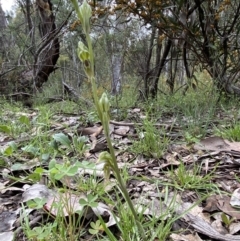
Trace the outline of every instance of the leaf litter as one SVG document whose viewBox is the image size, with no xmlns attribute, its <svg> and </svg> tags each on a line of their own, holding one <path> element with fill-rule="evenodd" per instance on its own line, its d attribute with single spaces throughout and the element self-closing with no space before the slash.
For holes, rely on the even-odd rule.
<svg viewBox="0 0 240 241">
<path fill-rule="evenodd" d="M 170 240 L 205 240 L 206 236 L 210 240 L 240 240 L 240 217 L 239 213 L 240 199 L 239 189 L 240 185 L 236 178 L 239 174 L 240 142 L 232 142 L 214 135 L 207 137 L 190 146 L 184 143 L 184 137 L 181 132 L 181 125 L 177 124 L 175 118 L 154 124 L 155 128 L 164 128 L 167 135 L 174 140 L 160 158 L 136 154 L 128 148 L 140 138 L 135 129 L 143 124 L 126 121 L 121 122 L 111 121 L 110 125 L 111 135 L 120 169 L 126 169 L 130 177 L 127 183 L 127 187 L 137 211 L 147 217 L 151 216 L 155 218 L 165 220 L 171 217 L 175 217 L 172 228 L 175 233 L 170 234 Z M 94 201 L 94 206 L 83 205 L 88 202 L 88 196 L 91 191 L 78 186 L 78 179 L 88 180 L 92 176 L 98 179 L 99 185 L 104 183 L 104 165 L 97 163 L 98 157 L 101 152 L 107 149 L 106 141 L 102 131 L 102 127 L 100 123 L 88 125 L 79 124 L 79 117 L 74 115 L 54 115 L 46 132 L 53 148 L 63 154 L 55 156 L 55 165 L 61 165 L 66 162 L 64 156 L 80 163 L 75 170 L 67 170 L 72 173 L 67 176 L 59 177 L 60 184 L 54 187 L 47 184 L 52 175 L 58 175 L 48 171 L 49 156 L 54 157 L 53 153 L 45 154 L 45 159 L 40 154 L 37 146 L 31 146 L 30 142 L 40 131 L 32 123 L 38 114 L 36 110 L 31 113 L 16 113 L 15 118 L 21 117 L 21 121 L 28 125 L 33 127 L 29 129 L 29 137 L 26 132 L 24 137 L 17 138 L 12 136 L 9 128 L 2 125 L 0 133 L 1 166 L 0 205 L 0 218 L 1 222 L 0 241 L 24 240 L 24 234 L 21 227 L 22 221 L 21 212 L 26 213 L 33 228 L 44 218 L 44 213 L 48 213 L 53 218 L 59 215 L 68 216 L 83 212 L 86 220 L 95 220 L 100 216 L 104 219 L 107 227 L 115 226 L 119 219 L 114 207 L 99 200 Z M 199 201 L 199 194 L 196 190 L 182 189 L 178 182 L 182 182 L 172 177 L 181 175 L 181 165 L 185 166 L 190 175 L 196 175 L 193 170 L 195 164 L 200 167 L 198 175 L 203 178 L 214 169 L 214 174 L 212 180 L 219 189 Z M 112 195 L 116 190 L 117 185 L 112 175 L 109 183 L 103 186 L 103 191 Z M 141 119 L 146 118 L 139 107 L 128 112 L 132 116 L 137 115 Z M 36 170 L 43 172 L 46 180 L 39 179 Z M 31 209 L 26 204 L 33 200 L 36 204 Z M 18 149 L 7 149 L 13 141 Z M 176 190 L 169 185 L 172 180 L 178 186 Z M 85 139 L 73 139 L 76 135 L 85 137 Z M 183 226 L 187 229 L 179 233 Z M 61 190 L 61 184 L 67 188 Z M 80 152 L 75 150 L 81 146 Z M 10 113 L 12 119 L 14 114 Z M 62 204 L 57 206 L 56 203 Z"/>
</svg>

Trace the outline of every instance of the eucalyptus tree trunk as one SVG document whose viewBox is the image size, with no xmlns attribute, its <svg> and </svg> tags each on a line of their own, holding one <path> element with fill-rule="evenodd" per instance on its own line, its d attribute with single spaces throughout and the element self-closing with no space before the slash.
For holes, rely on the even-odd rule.
<svg viewBox="0 0 240 241">
<path fill-rule="evenodd" d="M 50 74 L 55 70 L 55 66 L 59 57 L 59 52 L 60 46 L 58 38 L 58 34 L 60 30 L 56 28 L 55 19 L 52 9 L 52 4 L 51 0 L 36 0 L 35 4 L 36 4 L 39 22 L 38 28 L 41 39 L 41 43 L 38 48 L 33 54 L 33 60 L 32 69 L 23 71 L 20 76 L 18 80 L 17 87 L 17 91 L 22 92 L 34 93 L 47 81 Z M 31 34 L 33 28 L 31 24 L 30 17 L 27 17 L 28 27 Z M 27 13 L 30 14 L 29 5 L 25 7 L 28 10 Z M 30 0 L 25 2 L 30 5 Z"/>
<path fill-rule="evenodd" d="M 149 93 L 149 78 L 151 74 L 150 67 L 151 69 L 151 61 L 153 53 L 154 46 L 154 42 L 156 33 L 156 28 L 154 27 L 153 26 L 151 34 L 150 41 L 148 48 L 146 60 L 144 66 L 144 90 L 145 98 L 148 99 Z"/>
<path fill-rule="evenodd" d="M 113 32 L 114 38 L 112 52 L 111 60 L 112 70 L 112 79 L 111 94 L 115 95 L 119 94 L 121 90 L 122 78 L 122 72 L 124 56 L 124 36 L 123 38 L 124 33 L 123 33 L 126 26 L 125 21 L 126 21 L 126 17 L 121 13 L 123 12 L 118 10 L 116 13 L 116 18 L 114 22 L 114 28 Z"/>
<path fill-rule="evenodd" d="M 34 72 L 33 70 L 34 78 L 34 84 L 36 88 L 40 88 L 43 83 L 47 81 L 49 76 L 54 70 L 56 64 L 59 57 L 59 52 L 60 46 L 59 41 L 57 35 L 57 31 L 55 21 L 55 17 L 52 11 L 52 4 L 50 0 L 35 0 L 38 7 L 38 12 L 40 21 L 39 28 L 40 35 L 43 42 L 39 49 L 38 49 L 34 59 Z"/>
</svg>

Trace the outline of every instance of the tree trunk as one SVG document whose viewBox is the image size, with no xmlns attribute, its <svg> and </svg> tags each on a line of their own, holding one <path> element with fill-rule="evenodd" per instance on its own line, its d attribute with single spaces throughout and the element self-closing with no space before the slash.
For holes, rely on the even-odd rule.
<svg viewBox="0 0 240 241">
<path fill-rule="evenodd" d="M 33 67 L 30 71 L 23 71 L 18 81 L 17 90 L 19 92 L 26 92 L 35 93 L 37 89 L 41 88 L 43 84 L 47 81 L 50 74 L 55 70 L 55 66 L 59 57 L 59 52 L 60 46 L 59 41 L 57 36 L 58 32 L 56 28 L 55 21 L 55 17 L 52 11 L 52 5 L 51 0 L 36 0 L 37 11 L 39 15 L 39 31 L 42 42 L 40 46 L 36 52 L 34 56 L 34 60 Z"/>
<path fill-rule="evenodd" d="M 144 90 L 145 98 L 148 99 L 149 93 L 149 80 L 151 73 L 150 68 L 152 56 L 153 55 L 154 43 L 156 32 L 156 28 L 154 27 L 153 26 L 151 34 L 150 43 L 148 48 L 147 57 L 144 66 Z"/>
<path fill-rule="evenodd" d="M 55 36 L 56 32 L 55 17 L 52 12 L 52 4 L 50 0 L 45 0 L 45 2 L 42 0 L 37 0 L 36 2 L 38 7 L 38 11 L 40 19 L 39 29 L 40 35 L 43 41 L 43 45 L 39 48 L 35 57 L 34 74 L 34 82 L 36 88 L 40 88 L 43 83 L 47 81 L 50 74 L 54 71 L 54 67 L 56 64 L 59 57 L 59 50 L 60 46 L 58 38 Z"/>
<path fill-rule="evenodd" d="M 167 58 L 168 55 L 172 46 L 172 41 L 169 37 L 166 42 L 165 48 L 164 48 L 162 56 L 159 64 L 158 71 L 154 80 L 153 87 L 151 91 L 151 97 L 153 98 L 157 98 L 158 84 L 160 76 L 166 62 Z"/>
</svg>

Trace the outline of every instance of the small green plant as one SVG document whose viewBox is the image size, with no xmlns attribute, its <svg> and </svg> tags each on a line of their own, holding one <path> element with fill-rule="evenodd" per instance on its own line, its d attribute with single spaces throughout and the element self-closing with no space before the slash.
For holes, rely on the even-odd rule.
<svg viewBox="0 0 240 241">
<path fill-rule="evenodd" d="M 148 120 L 144 120 L 143 127 L 138 129 L 138 135 L 140 139 L 138 141 L 134 141 L 132 148 L 132 150 L 136 153 L 143 154 L 147 156 L 153 156 L 157 158 L 160 158 L 164 153 L 166 151 L 170 141 L 168 137 L 166 137 L 165 131 L 161 129 L 159 130 Z"/>
<path fill-rule="evenodd" d="M 56 228 L 58 224 L 55 222 L 51 223 L 47 223 L 47 224 L 43 226 L 35 227 L 32 229 L 28 226 L 25 225 L 25 233 L 29 241 L 44 241 L 51 240 L 49 239 L 53 236 L 52 234 Z M 25 223 L 27 219 L 26 217 L 25 221 Z"/>
<path fill-rule="evenodd" d="M 18 136 L 23 133 L 27 132 L 31 127 L 31 123 L 29 117 L 28 117 L 24 115 L 19 116 L 14 116 L 14 122 L 11 117 L 12 116 L 6 117 L 8 118 L 4 121 L 2 123 L 0 126 L 0 132 L 4 133 L 12 137 Z"/>
<path fill-rule="evenodd" d="M 216 134 L 222 137 L 231 141 L 238 141 L 239 143 L 240 139 L 240 123 L 238 122 L 234 124 L 233 127 L 227 128 L 218 129 L 216 130 Z"/>
<path fill-rule="evenodd" d="M 185 132 L 184 138 L 187 144 L 190 145 L 194 144 L 200 141 L 200 138 L 203 136 L 201 135 L 196 135 L 198 136 L 193 135 L 188 132 Z"/>
<path fill-rule="evenodd" d="M 85 143 L 88 141 L 88 138 L 84 136 L 76 137 L 78 136 L 73 136 L 71 141 L 69 138 L 66 134 L 62 133 L 57 133 L 52 136 L 53 140 L 50 143 L 51 146 L 58 152 L 63 152 L 61 148 L 59 147 L 61 147 L 70 151 L 74 152 L 80 156 L 83 156 L 86 150 L 90 148 L 88 144 Z"/>
<path fill-rule="evenodd" d="M 98 220 L 95 222 L 91 222 L 90 224 L 91 228 L 89 229 L 89 233 L 93 235 L 97 235 L 101 230 L 101 232 L 105 230 L 104 229 L 102 225 L 101 226 L 101 222 L 102 221 Z"/>
<path fill-rule="evenodd" d="M 224 213 L 221 214 L 222 221 L 228 229 L 229 227 L 236 219 L 235 217 L 234 219 L 234 217 L 230 219 L 229 216 L 228 216 Z"/>
<path fill-rule="evenodd" d="M 83 225 L 87 210 L 86 206 L 92 208 L 96 208 L 99 204 L 95 201 L 98 199 L 98 195 L 90 193 L 86 196 L 86 199 L 80 198 L 78 203 L 82 206 L 82 210 L 76 211 L 78 215 L 76 216 L 73 212 L 74 207 L 72 202 L 69 202 L 69 196 L 64 194 L 69 193 L 69 191 L 66 185 L 62 185 L 64 186 L 59 191 L 59 198 L 55 201 L 51 205 L 54 210 L 55 216 L 55 221 L 51 224 L 47 223 L 46 225 L 42 225 L 33 229 L 32 230 L 29 224 L 28 216 L 24 207 L 23 208 L 22 219 L 22 223 L 23 229 L 25 233 L 29 240 L 34 241 L 47 241 L 51 240 L 70 241 L 76 241 L 81 236 L 83 231 L 80 227 Z M 34 172 L 29 175 L 28 179 L 31 180 L 39 181 L 43 175 L 47 174 L 48 175 L 52 185 L 56 188 L 55 182 L 61 180 L 67 177 L 75 178 L 77 172 L 79 168 L 92 168 L 96 165 L 94 163 L 90 163 L 86 161 L 80 162 L 75 161 L 71 163 L 68 161 L 62 164 L 57 163 L 55 159 L 52 159 L 49 163 L 48 169 L 44 169 L 41 167 L 36 168 Z M 47 200 L 40 198 L 42 199 L 36 198 L 36 199 L 27 201 L 27 208 L 42 209 Z M 51 215 L 46 211 L 50 220 Z M 67 212 L 67 218 L 65 212 Z"/>
<path fill-rule="evenodd" d="M 214 191 L 219 192 L 219 191 L 216 185 L 211 181 L 213 177 L 215 169 L 204 176 L 200 175 L 201 173 L 201 165 L 194 164 L 192 168 L 188 170 L 186 166 L 185 166 L 183 162 L 181 162 L 177 169 L 168 171 L 168 174 L 173 184 L 172 185 L 176 188 L 182 190 L 192 190 L 199 191 L 210 192 Z"/>
</svg>

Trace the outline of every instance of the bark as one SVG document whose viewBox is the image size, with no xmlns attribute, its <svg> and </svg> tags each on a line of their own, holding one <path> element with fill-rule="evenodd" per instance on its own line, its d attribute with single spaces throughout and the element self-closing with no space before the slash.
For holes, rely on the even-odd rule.
<svg viewBox="0 0 240 241">
<path fill-rule="evenodd" d="M 112 80 L 111 93 L 112 95 L 116 95 L 120 93 L 122 80 L 122 71 L 124 55 L 125 49 L 124 51 L 123 37 L 122 37 L 125 26 L 125 18 L 120 10 L 116 15 L 116 19 L 114 25 L 114 29 L 113 33 L 115 36 L 112 51 L 111 61 L 112 67 Z"/>
<path fill-rule="evenodd" d="M 121 89 L 121 85 L 122 73 L 121 75 L 122 69 L 122 56 L 118 53 L 114 53 L 112 57 L 112 88 L 111 93 L 114 95 L 119 94 L 119 93 Z"/>
<path fill-rule="evenodd" d="M 156 28 L 154 27 L 153 26 L 150 40 L 150 44 L 149 46 L 147 55 L 146 62 L 144 66 L 144 90 L 145 98 L 148 98 L 149 92 L 149 83 L 150 67 L 151 62 L 154 46 L 154 41 L 156 32 Z"/>
<path fill-rule="evenodd" d="M 36 3 L 37 3 L 39 16 L 41 21 L 39 25 L 40 36 L 44 42 L 42 46 L 38 51 L 35 57 L 35 66 L 36 66 L 34 70 L 35 74 L 35 87 L 40 88 L 43 83 L 47 81 L 49 76 L 53 71 L 59 57 L 59 52 L 60 46 L 58 38 L 55 36 L 56 32 L 55 17 L 52 12 L 52 4 L 50 0 L 45 0 L 45 8 L 41 5 L 44 0 L 37 0 Z"/>
<path fill-rule="evenodd" d="M 153 85 L 153 87 L 151 91 L 151 96 L 152 98 L 156 98 L 157 96 L 158 84 L 160 76 L 166 62 L 167 58 L 168 55 L 172 46 L 172 40 L 169 38 L 168 38 L 160 61 L 157 74 L 156 75 Z"/>
<path fill-rule="evenodd" d="M 169 66 L 167 78 L 166 83 L 169 87 L 171 95 L 172 93 L 173 95 L 175 84 L 175 82 L 177 74 L 178 74 L 180 78 L 181 69 L 179 67 L 179 53 L 177 48 L 176 47 L 172 47 L 171 52 L 171 56 L 169 62 Z"/>
<path fill-rule="evenodd" d="M 39 31 L 42 42 L 40 46 L 36 52 L 34 58 L 33 68 L 29 71 L 24 71 L 21 75 L 19 82 L 20 84 L 17 89 L 17 91 L 30 92 L 35 93 L 48 79 L 51 73 L 55 70 L 55 66 L 59 57 L 59 52 L 60 46 L 57 34 L 60 30 L 56 28 L 55 17 L 52 11 L 52 5 L 51 0 L 36 0 L 37 11 L 39 16 Z"/>
</svg>

